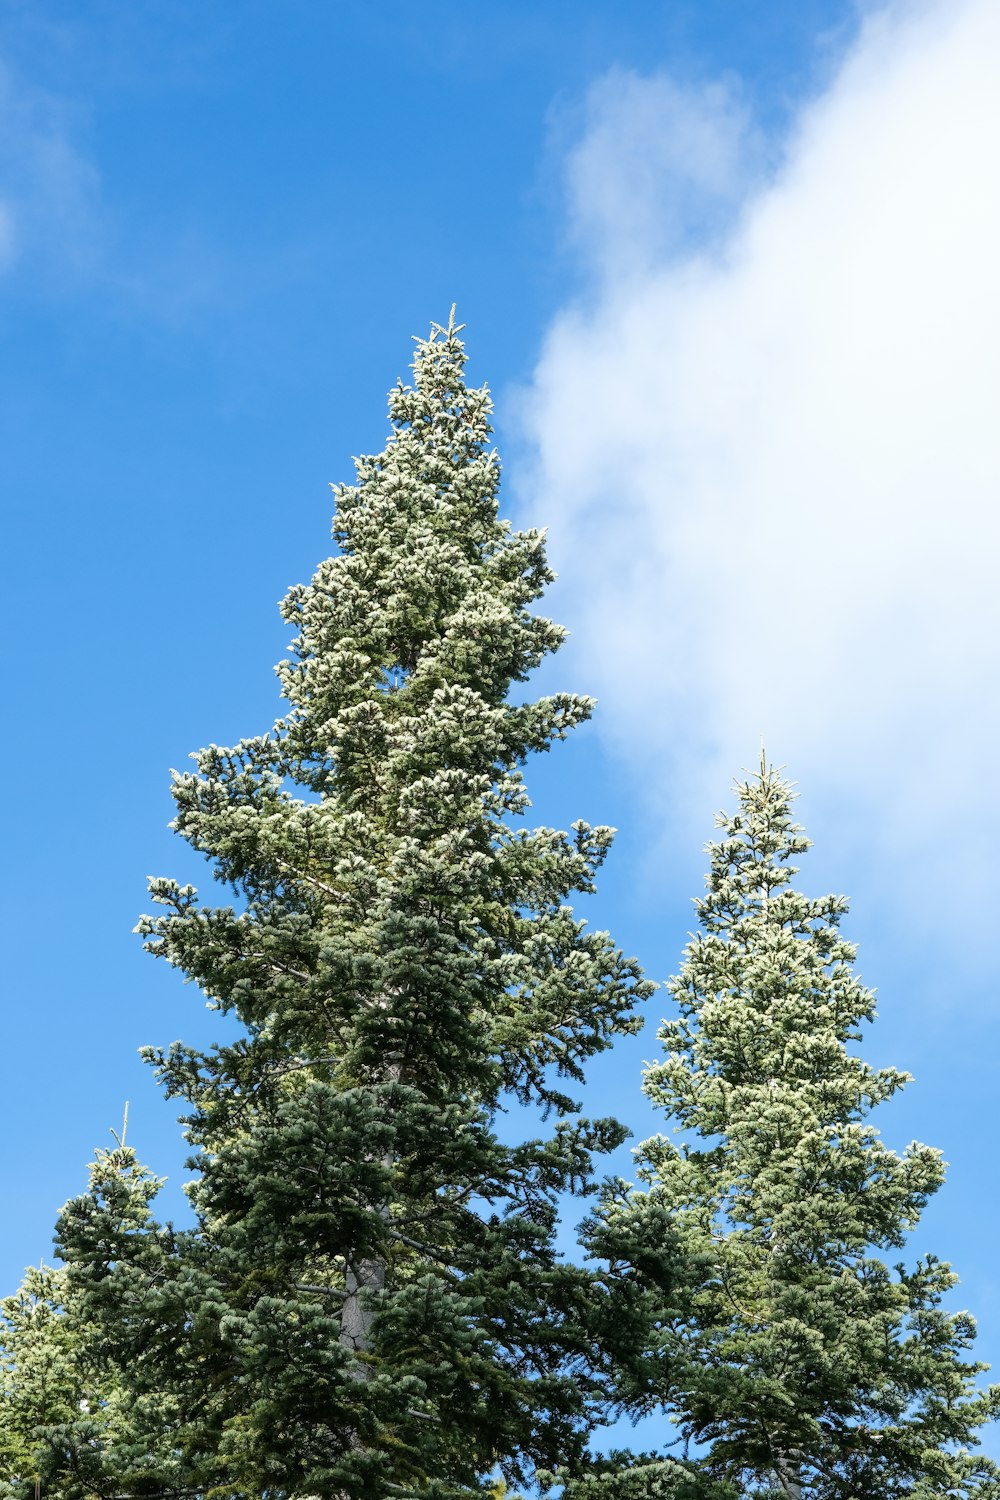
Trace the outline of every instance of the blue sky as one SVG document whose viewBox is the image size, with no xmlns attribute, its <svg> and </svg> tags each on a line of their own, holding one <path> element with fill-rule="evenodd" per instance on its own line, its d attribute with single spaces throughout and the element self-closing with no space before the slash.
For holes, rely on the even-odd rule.
<svg viewBox="0 0 1000 1500">
<path fill-rule="evenodd" d="M 198 746 L 258 732 L 279 712 L 271 668 L 287 644 L 275 603 L 328 549 L 329 482 L 351 476 L 350 455 L 382 446 L 385 392 L 408 362 L 411 336 L 459 302 L 475 377 L 494 387 L 509 515 L 549 527 L 560 578 L 549 607 L 575 634 L 544 680 L 599 695 L 596 724 L 533 771 L 538 819 L 612 821 L 623 831 L 589 912 L 661 979 L 677 966 L 716 808 L 763 738 L 802 786 L 802 816 L 816 841 L 802 883 L 849 892 L 862 973 L 881 998 L 869 1055 L 913 1071 L 918 1082 L 882 1116 L 893 1145 L 917 1137 L 943 1147 L 952 1170 L 915 1243 L 954 1260 L 981 1328 L 981 1354 L 1000 1366 L 993 1064 L 1000 1021 L 995 976 L 996 517 L 1000 456 L 990 402 L 998 374 L 1000 217 L 994 165 L 1000 20 L 987 0 L 920 0 L 862 7 L 833 0 L 508 4 L 145 3 L 0 3 L 0 467 L 7 525 L 2 604 L 9 665 L 4 886 L 5 971 L 2 1286 L 48 1251 L 54 1215 L 131 1099 L 130 1137 L 175 1195 L 183 1153 L 169 1107 L 135 1057 L 139 1044 L 212 1035 L 198 995 L 144 956 L 132 932 L 149 872 L 202 880 L 206 872 L 169 833 L 168 771 Z M 593 1070 L 600 1105 L 647 1129 L 637 1070 L 656 1045 L 651 1029 Z"/>
</svg>

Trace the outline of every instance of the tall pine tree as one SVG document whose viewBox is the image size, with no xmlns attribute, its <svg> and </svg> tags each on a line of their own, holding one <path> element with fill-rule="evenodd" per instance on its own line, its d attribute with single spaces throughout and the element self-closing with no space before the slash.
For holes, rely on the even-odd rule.
<svg viewBox="0 0 1000 1500">
<path fill-rule="evenodd" d="M 939 1152 L 914 1143 L 900 1156 L 885 1145 L 866 1117 L 908 1080 L 896 1068 L 874 1069 L 848 1050 L 874 1015 L 874 997 L 851 969 L 856 950 L 838 931 L 847 904 L 842 897 L 808 898 L 793 887 L 796 860 L 809 846 L 791 813 L 792 788 L 762 757 L 759 775 L 739 786 L 739 810 L 721 818 L 695 936 L 669 989 L 679 1014 L 660 1031 L 667 1057 L 646 1070 L 645 1091 L 676 1125 L 675 1139 L 658 1134 L 637 1151 L 640 1186 L 613 1185 L 587 1228 L 592 1250 L 606 1261 L 609 1297 L 643 1334 L 619 1371 L 617 1396 L 632 1413 L 664 1410 L 693 1448 L 693 1458 L 606 1463 L 566 1496 L 773 1496 L 796 1500 L 882 1500 L 994 1494 L 1000 1470 L 969 1452 L 977 1428 L 1000 1408 L 1000 1386 L 979 1395 L 974 1379 L 984 1367 L 967 1358 L 976 1329 L 970 1316 L 942 1306 L 957 1278 L 932 1254 L 911 1268 L 887 1265 L 879 1253 L 899 1251 L 943 1174 Z"/>
<path fill-rule="evenodd" d="M 650 988 L 608 937 L 575 919 L 567 898 L 591 890 L 612 831 L 576 822 L 571 833 L 526 827 L 521 765 L 591 715 L 592 700 L 565 693 L 525 702 L 516 687 L 562 642 L 564 630 L 529 610 L 551 578 L 539 531 L 514 532 L 498 516 L 499 459 L 488 446 L 490 395 L 463 382 L 464 351 L 453 319 L 417 345 L 413 382 L 390 393 L 391 434 L 383 452 L 356 461 L 357 484 L 336 490 L 335 553 L 282 607 L 296 631 L 293 657 L 278 668 L 289 711 L 271 733 L 198 754 L 196 771 L 175 778 L 176 828 L 234 895 L 229 905 L 201 905 L 193 888 L 160 878 L 151 883 L 161 913 L 140 924 L 148 949 L 179 969 L 241 1027 L 207 1052 L 180 1045 L 148 1054 L 169 1095 L 188 1102 L 195 1226 L 181 1231 L 153 1219 L 155 1184 L 126 1150 L 101 1155 L 88 1193 L 63 1211 L 58 1242 L 81 1313 L 98 1331 L 92 1349 L 133 1397 L 127 1452 L 87 1438 L 58 1450 L 99 1496 L 456 1497 L 482 1492 L 497 1465 L 512 1482 L 580 1451 L 599 1389 L 589 1358 L 590 1276 L 555 1254 L 556 1198 L 589 1185 L 592 1155 L 622 1140 L 615 1121 L 585 1121 L 565 1089 L 581 1083 L 585 1061 L 635 1024 L 633 1006 Z M 500 1139 L 497 1115 L 514 1101 L 555 1118 L 541 1139 Z"/>
</svg>

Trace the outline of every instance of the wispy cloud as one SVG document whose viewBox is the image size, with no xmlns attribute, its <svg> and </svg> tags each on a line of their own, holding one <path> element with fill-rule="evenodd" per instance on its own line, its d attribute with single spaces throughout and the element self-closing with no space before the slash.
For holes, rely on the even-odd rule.
<svg viewBox="0 0 1000 1500">
<path fill-rule="evenodd" d="M 567 585 L 561 604 L 602 700 L 604 730 L 657 792 L 665 816 L 700 828 L 734 772 L 753 759 L 760 735 L 827 809 L 828 831 L 847 844 L 867 828 L 886 887 L 933 883 L 957 912 L 971 890 L 1000 895 L 990 813 L 996 795 L 1000 654 L 1000 419 L 1000 185 L 995 164 L 1000 128 L 1000 12 L 993 0 L 891 5 L 871 14 L 826 92 L 803 109 L 770 171 L 733 90 L 690 92 L 667 77 L 612 73 L 591 95 L 584 130 L 567 163 L 571 217 L 591 269 L 588 293 L 550 328 L 523 415 L 537 458 L 530 480 Z"/>
<path fill-rule="evenodd" d="M 570 236 L 593 270 L 620 283 L 625 276 L 650 273 L 658 261 L 675 253 L 694 232 L 703 243 L 715 243 L 732 221 L 736 207 L 750 191 L 763 145 L 734 78 L 695 89 L 682 87 L 665 73 L 641 76 L 616 68 L 594 83 L 583 105 L 580 136 L 568 153 L 565 165 L 567 217 Z"/>
<path fill-rule="evenodd" d="M 25 73 L 13 68 L 0 55 L 0 278 L 18 278 L 43 286 L 46 294 L 104 296 L 107 317 L 199 328 L 207 314 L 247 296 L 247 284 L 261 284 L 275 274 L 276 260 L 224 242 L 214 227 L 205 227 L 181 200 L 168 223 L 151 225 L 130 205 L 126 182 L 103 183 L 99 159 L 88 147 L 88 112 L 77 98 L 41 88 Z"/>
<path fill-rule="evenodd" d="M 11 272 L 19 267 L 33 271 L 57 269 L 62 272 L 89 269 L 98 253 L 100 230 L 98 207 L 99 183 L 97 169 L 75 139 L 74 123 L 66 102 L 28 84 L 0 59 L 0 272 Z"/>
</svg>

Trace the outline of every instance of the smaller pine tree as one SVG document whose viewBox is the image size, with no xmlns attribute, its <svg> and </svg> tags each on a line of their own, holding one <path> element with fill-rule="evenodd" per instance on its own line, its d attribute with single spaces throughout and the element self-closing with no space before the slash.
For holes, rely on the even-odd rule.
<svg viewBox="0 0 1000 1500">
<path fill-rule="evenodd" d="M 0 1495 L 32 1494 L 39 1475 L 39 1433 L 48 1427 L 76 1419 L 85 1400 L 80 1382 L 72 1333 L 63 1316 L 63 1273 L 45 1265 L 29 1269 L 18 1291 L 0 1304 Z"/>
<path fill-rule="evenodd" d="M 677 1125 L 675 1140 L 658 1134 L 637 1150 L 640 1187 L 614 1183 L 587 1227 L 588 1244 L 607 1264 L 609 1297 L 635 1329 L 644 1324 L 633 1354 L 619 1362 L 618 1396 L 633 1415 L 662 1408 L 693 1447 L 704 1488 L 691 1490 L 691 1468 L 677 1463 L 617 1465 L 566 1491 L 574 1497 L 703 1494 L 807 1500 L 994 1495 L 1000 1470 L 971 1451 L 977 1429 L 1000 1409 L 1000 1386 L 978 1392 L 975 1378 L 985 1367 L 967 1357 L 976 1332 L 972 1317 L 942 1305 L 957 1281 L 949 1266 L 930 1253 L 912 1267 L 887 1265 L 878 1252 L 899 1250 L 944 1176 L 939 1152 L 915 1143 L 900 1155 L 885 1145 L 866 1117 L 909 1080 L 896 1068 L 874 1069 L 847 1049 L 874 1014 L 874 997 L 851 969 L 856 950 L 838 930 L 848 903 L 841 897 L 808 898 L 793 888 L 794 860 L 810 846 L 791 814 L 793 788 L 762 758 L 759 774 L 738 786 L 739 810 L 720 819 L 705 896 L 696 902 L 700 927 L 668 989 L 680 1013 L 661 1028 L 666 1057 L 646 1070 L 645 1091 Z"/>
<path fill-rule="evenodd" d="M 88 1500 L 111 1493 L 162 1493 L 151 1486 L 153 1471 L 176 1478 L 182 1457 L 176 1442 L 178 1414 L 161 1391 L 143 1390 L 141 1379 L 124 1381 L 124 1368 L 140 1371 L 146 1350 L 138 1341 L 130 1347 L 110 1342 L 103 1334 L 98 1299 L 80 1297 L 77 1284 L 86 1262 L 101 1261 L 107 1250 L 107 1224 L 123 1239 L 140 1240 L 151 1222 L 149 1204 L 162 1184 L 139 1163 L 132 1149 L 119 1142 L 113 1150 L 98 1150 L 90 1172 L 92 1215 L 79 1225 L 80 1262 L 74 1276 L 66 1266 L 29 1268 L 19 1290 L 0 1304 L 0 1500 Z M 124 1325 L 145 1289 L 134 1269 L 114 1289 L 102 1282 L 108 1312 Z M 146 1272 L 154 1271 L 168 1248 L 164 1236 L 143 1241 Z M 105 1455 L 114 1453 L 114 1475 L 107 1472 Z"/>
</svg>

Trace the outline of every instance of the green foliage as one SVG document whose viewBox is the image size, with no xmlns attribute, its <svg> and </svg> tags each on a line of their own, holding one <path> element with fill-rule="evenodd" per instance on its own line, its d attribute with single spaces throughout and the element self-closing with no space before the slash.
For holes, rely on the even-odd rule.
<svg viewBox="0 0 1000 1500">
<path fill-rule="evenodd" d="M 10 1500 L 88 1500 L 101 1493 L 106 1471 L 96 1455 L 113 1449 L 120 1479 L 138 1493 L 149 1470 L 147 1445 L 141 1433 L 142 1423 L 131 1396 L 116 1377 L 121 1360 L 117 1351 L 112 1359 L 103 1345 L 100 1327 L 86 1320 L 64 1270 L 42 1267 L 28 1271 L 20 1290 L 2 1304 L 2 1375 L 0 1379 L 0 1495 Z M 119 1196 L 124 1175 L 140 1182 L 146 1177 L 129 1153 L 113 1161 L 112 1176 Z M 93 1175 L 94 1184 L 116 1153 L 100 1153 Z"/>
<path fill-rule="evenodd" d="M 1000 1388 L 977 1394 L 974 1380 L 984 1367 L 966 1357 L 976 1329 L 967 1312 L 948 1313 L 942 1302 L 957 1280 L 947 1265 L 927 1255 L 912 1270 L 888 1265 L 874 1252 L 898 1250 L 943 1176 L 939 1153 L 915 1143 L 899 1156 L 882 1142 L 866 1116 L 908 1081 L 896 1068 L 873 1069 L 847 1049 L 874 1014 L 874 998 L 853 972 L 854 947 L 840 935 L 843 898 L 810 899 L 793 889 L 794 859 L 809 846 L 791 815 L 792 788 L 762 761 L 760 775 L 739 787 L 739 810 L 720 821 L 724 836 L 712 846 L 706 895 L 697 902 L 700 926 L 669 989 L 680 1013 L 660 1030 L 666 1057 L 648 1069 L 644 1089 L 677 1125 L 676 1139 L 656 1135 L 637 1152 L 641 1188 L 612 1184 L 587 1228 L 591 1249 L 607 1261 L 609 1298 L 628 1310 L 636 1351 L 621 1360 L 618 1393 L 626 1407 L 642 1412 L 662 1406 L 704 1454 L 698 1465 L 706 1479 L 728 1483 L 742 1496 L 781 1495 L 813 1499 L 990 1494 L 998 1470 L 967 1452 L 978 1427 L 1000 1407 Z"/>
<path fill-rule="evenodd" d="M 908 1080 L 849 1052 L 875 1008 L 839 928 L 846 902 L 798 894 L 793 862 L 809 845 L 791 816 L 792 788 L 763 761 L 714 845 L 699 926 L 669 991 L 677 1008 L 644 1088 L 677 1127 L 638 1149 L 639 1187 L 613 1179 L 583 1227 L 593 1269 L 569 1265 L 554 1249 L 559 1196 L 594 1192 L 594 1158 L 625 1138 L 617 1121 L 585 1119 L 567 1089 L 582 1082 L 588 1059 L 635 1026 L 634 1004 L 651 990 L 633 961 L 574 917 L 570 897 L 592 891 L 612 830 L 527 828 L 522 764 L 589 716 L 591 700 L 566 693 L 524 702 L 518 688 L 564 635 L 530 608 L 550 579 L 540 532 L 514 532 L 498 518 L 499 462 L 488 444 L 489 393 L 466 387 L 460 331 L 451 323 L 417 344 L 413 382 L 390 395 L 391 434 L 383 453 L 356 460 L 357 484 L 336 490 L 335 553 L 282 607 L 297 636 L 278 673 L 289 710 L 269 734 L 198 753 L 195 772 L 175 777 L 176 830 L 207 858 L 228 895 L 216 906 L 170 879 L 150 883 L 158 913 L 139 923 L 145 942 L 237 1023 L 215 1047 L 147 1052 L 169 1096 L 185 1101 L 194 1225 L 181 1230 L 154 1217 L 159 1183 L 123 1144 L 96 1156 L 88 1191 L 65 1207 L 57 1234 L 65 1270 L 32 1270 L 0 1318 L 0 1497 L 55 1500 L 468 1500 L 534 1484 L 567 1500 L 919 1500 L 1000 1496 L 1000 1469 L 973 1454 L 977 1429 L 1000 1410 L 1000 1388 L 978 1390 L 972 1318 L 946 1309 L 956 1278 L 935 1256 L 894 1263 L 943 1175 L 939 1153 L 914 1143 L 901 1155 L 885 1146 L 867 1117 Z M 681 1454 L 588 1454 L 587 1433 L 608 1404 L 632 1416 L 662 1410 L 676 1423 Z M 514 1100 L 550 1121 L 539 1139 L 501 1139 L 497 1117 Z"/>
<path fill-rule="evenodd" d="M 713 1480 L 699 1464 L 670 1456 L 636 1455 L 623 1451 L 614 1451 L 605 1458 L 597 1458 L 577 1467 L 574 1474 L 564 1470 L 545 1476 L 550 1488 L 557 1487 L 562 1500 L 740 1500 L 739 1491 L 728 1483 Z"/>
<path fill-rule="evenodd" d="M 231 892 L 229 905 L 201 905 L 193 888 L 160 878 L 150 885 L 160 912 L 139 924 L 149 950 L 183 972 L 241 1031 L 205 1053 L 182 1045 L 148 1054 L 169 1095 L 187 1101 L 196 1227 L 182 1233 L 151 1218 L 154 1183 L 124 1149 L 99 1158 L 89 1193 L 67 1206 L 58 1226 L 69 1286 L 110 1382 L 127 1394 L 128 1428 L 60 1449 L 63 1472 L 84 1465 L 94 1494 L 310 1497 L 460 1496 L 494 1492 L 498 1468 L 513 1484 L 581 1452 L 600 1389 L 591 1359 L 592 1274 L 558 1259 L 554 1247 L 557 1196 L 590 1187 L 593 1157 L 624 1137 L 615 1121 L 584 1121 L 565 1089 L 616 1033 L 635 1029 L 634 1003 L 651 989 L 608 937 L 573 918 L 569 896 L 589 891 L 612 838 L 608 828 L 526 829 L 521 764 L 590 716 L 591 700 L 566 693 L 523 702 L 515 691 L 565 633 L 528 609 L 550 579 L 540 532 L 514 532 L 497 517 L 499 462 L 488 444 L 489 393 L 465 386 L 460 332 L 451 323 L 417 344 L 413 382 L 390 395 L 391 436 L 382 454 L 356 460 L 357 484 L 336 490 L 336 553 L 282 607 L 296 631 L 292 658 L 277 669 L 289 709 L 272 733 L 199 752 L 196 771 L 175 778 L 176 827 Z M 508 1143 L 495 1132 L 496 1114 L 513 1098 L 556 1117 L 547 1138 Z"/>
<path fill-rule="evenodd" d="M 0 1305 L 0 1335 L 2 1342 L 0 1377 L 0 1489 L 12 1495 L 31 1492 L 39 1472 L 39 1434 L 47 1427 L 75 1420 L 80 1414 L 80 1403 L 86 1400 L 80 1381 L 73 1336 L 62 1314 L 63 1274 L 44 1265 L 28 1271 L 19 1290 Z"/>
</svg>

